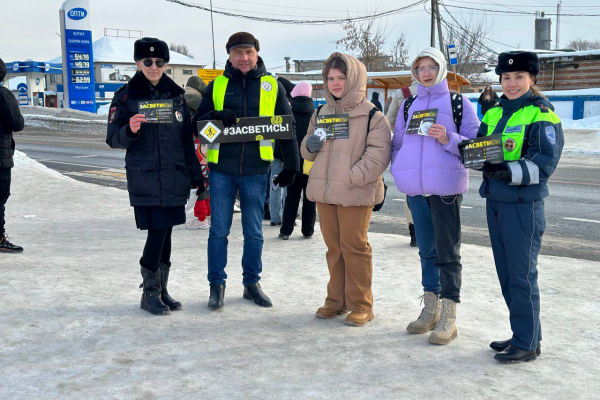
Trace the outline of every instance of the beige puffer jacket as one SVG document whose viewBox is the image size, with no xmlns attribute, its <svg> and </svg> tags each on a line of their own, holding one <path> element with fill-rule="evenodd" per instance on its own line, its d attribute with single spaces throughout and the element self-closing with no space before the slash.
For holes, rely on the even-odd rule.
<svg viewBox="0 0 600 400">
<path fill-rule="evenodd" d="M 349 139 L 326 140 L 321 149 L 315 153 L 309 152 L 306 146 L 306 139 L 314 134 L 316 113 L 312 116 L 307 134 L 301 145 L 301 152 L 303 159 L 314 162 L 310 171 L 307 189 L 307 198 L 313 201 L 344 206 L 372 206 L 381 202 L 384 198 L 384 190 L 382 176 L 391 159 L 391 132 L 389 124 L 383 113 L 377 111 L 371 121 L 370 131 L 367 137 L 368 116 L 374 105 L 366 99 L 366 89 L 367 77 L 365 65 L 352 56 L 336 52 L 327 60 L 338 57 L 343 59 L 347 66 L 347 79 L 341 100 L 336 100 L 327 88 L 327 77 L 323 75 L 324 89 L 327 102 L 321 109 L 319 115 L 328 115 L 345 113 L 349 114 Z"/>
</svg>

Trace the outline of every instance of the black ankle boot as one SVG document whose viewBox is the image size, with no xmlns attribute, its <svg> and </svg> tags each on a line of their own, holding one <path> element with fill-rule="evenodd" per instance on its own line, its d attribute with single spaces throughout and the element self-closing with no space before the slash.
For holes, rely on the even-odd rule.
<svg viewBox="0 0 600 400">
<path fill-rule="evenodd" d="M 213 310 L 221 309 L 224 305 L 224 301 L 225 285 L 216 285 L 210 284 L 210 295 L 207 307 L 210 309 Z"/>
<path fill-rule="evenodd" d="M 409 224 L 410 240 L 410 247 L 415 247 L 417 246 L 416 242 L 416 238 L 415 233 L 414 224 L 410 223 L 412 224 Z"/>
<path fill-rule="evenodd" d="M 155 315 L 164 315 L 170 313 L 170 309 L 165 305 L 161 299 L 161 272 L 160 268 L 153 272 L 141 266 L 141 273 L 143 278 L 143 282 L 139 287 L 144 289 L 141 299 L 140 307 L 145 310 Z"/>
<path fill-rule="evenodd" d="M 499 352 L 503 351 L 509 347 L 511 343 L 511 339 L 507 339 L 509 340 L 499 341 L 494 341 L 490 343 L 490 348 L 494 350 Z M 541 342 L 538 342 L 538 346 L 536 350 L 536 354 L 537 356 L 541 355 Z"/>
<path fill-rule="evenodd" d="M 495 359 L 503 363 L 515 363 L 532 361 L 537 358 L 536 349 L 530 350 L 526 350 L 515 347 L 511 345 L 503 351 L 498 353 L 494 357 Z"/>
<path fill-rule="evenodd" d="M 167 287 L 171 263 L 166 264 L 161 262 L 160 265 L 162 284 L 161 299 L 166 306 L 172 311 L 178 310 L 182 308 L 182 304 L 171 297 L 168 292 Z"/>
<path fill-rule="evenodd" d="M 9 237 L 8 237 L 5 232 L 0 231 L 0 252 L 11 253 L 23 252 L 23 248 L 19 246 L 13 244 L 9 241 Z"/>
<path fill-rule="evenodd" d="M 252 300 L 256 304 L 262 307 L 272 307 L 272 303 L 270 299 L 264 293 L 261 288 L 259 282 L 254 284 L 250 284 L 245 286 L 243 296 L 244 299 Z"/>
</svg>

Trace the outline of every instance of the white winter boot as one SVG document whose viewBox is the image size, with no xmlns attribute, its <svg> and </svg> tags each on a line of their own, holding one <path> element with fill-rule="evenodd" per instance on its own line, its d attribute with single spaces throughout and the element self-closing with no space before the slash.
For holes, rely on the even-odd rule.
<svg viewBox="0 0 600 400">
<path fill-rule="evenodd" d="M 456 318 L 457 303 L 449 299 L 444 298 L 442 301 L 441 317 L 437 325 L 429 338 L 429 342 L 435 344 L 443 345 L 447 344 L 457 337 Z"/>
<path fill-rule="evenodd" d="M 418 319 L 410 323 L 406 328 L 408 332 L 418 334 L 425 333 L 435 328 L 436 325 L 440 319 L 440 307 L 439 296 L 432 292 L 425 292 L 422 298 L 425 304 Z"/>
</svg>

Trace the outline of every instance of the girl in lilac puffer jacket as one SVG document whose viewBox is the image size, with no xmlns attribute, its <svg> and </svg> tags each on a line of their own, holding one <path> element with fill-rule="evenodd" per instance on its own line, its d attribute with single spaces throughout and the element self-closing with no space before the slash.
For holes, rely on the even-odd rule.
<svg viewBox="0 0 600 400">
<path fill-rule="evenodd" d="M 463 113 L 459 131 L 454 121 L 451 99 L 452 93 L 448 90 L 446 60 L 441 52 L 434 48 L 427 48 L 417 56 L 412 65 L 412 74 L 419 82 L 417 95 L 409 109 L 408 120 L 404 121 L 404 103 L 400 108 L 396 122 L 392 144 L 392 160 L 391 171 L 399 191 L 407 194 L 407 202 L 412 214 L 421 263 L 425 306 L 419 318 L 408 325 L 407 330 L 412 333 L 425 333 L 434 329 L 428 340 L 436 344 L 446 344 L 456 337 L 456 307 L 460 300 L 461 275 L 460 250 L 461 235 L 460 208 L 463 193 L 468 190 L 468 173 L 462 164 L 457 144 L 464 140 L 475 137 L 479 126 L 479 120 L 469 100 L 464 98 L 458 113 Z M 405 132 L 415 112 L 437 109 L 437 121 L 423 134 Z"/>
</svg>

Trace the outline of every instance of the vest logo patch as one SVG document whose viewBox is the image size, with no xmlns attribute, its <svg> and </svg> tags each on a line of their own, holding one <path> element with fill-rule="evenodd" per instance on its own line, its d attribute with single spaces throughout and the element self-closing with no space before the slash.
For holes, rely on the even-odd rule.
<svg viewBox="0 0 600 400">
<path fill-rule="evenodd" d="M 269 92 L 271 91 L 273 87 L 271 83 L 267 81 L 263 81 L 261 84 L 262 89 L 267 92 Z"/>
<path fill-rule="evenodd" d="M 518 125 L 518 126 L 507 127 L 505 130 L 505 133 L 518 133 L 522 131 L 522 125 Z"/>
<path fill-rule="evenodd" d="M 548 140 L 552 145 L 555 145 L 556 143 L 556 132 L 554 127 L 553 126 L 549 126 L 545 128 L 545 133 Z"/>
<path fill-rule="evenodd" d="M 109 123 L 112 123 L 114 120 L 116 116 L 117 107 L 112 107 L 110 110 L 110 114 Z"/>
<path fill-rule="evenodd" d="M 211 143 L 213 143 L 216 138 L 220 135 L 222 131 L 216 126 L 211 122 L 210 122 L 198 133 L 201 135 L 207 140 Z"/>
<path fill-rule="evenodd" d="M 505 141 L 504 146 L 506 151 L 510 152 L 514 150 L 516 146 L 516 143 L 514 139 L 510 138 L 509 138 Z"/>
</svg>

